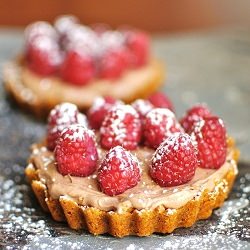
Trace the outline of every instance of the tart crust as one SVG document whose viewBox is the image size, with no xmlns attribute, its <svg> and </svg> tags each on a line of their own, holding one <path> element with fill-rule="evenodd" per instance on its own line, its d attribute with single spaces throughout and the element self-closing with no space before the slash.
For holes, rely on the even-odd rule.
<svg viewBox="0 0 250 250">
<path fill-rule="evenodd" d="M 21 55 L 19 58 L 5 64 L 3 70 L 3 79 L 5 88 L 10 97 L 22 108 L 34 114 L 39 118 L 45 118 L 54 106 L 62 102 L 68 102 L 75 103 L 81 111 L 84 111 L 91 106 L 95 97 L 105 95 L 110 95 L 117 99 L 120 99 L 127 103 L 129 103 L 139 98 L 145 98 L 160 87 L 163 83 L 164 77 L 164 69 L 163 65 L 160 61 L 153 59 L 146 65 L 138 69 L 130 70 L 126 71 L 121 77 L 116 80 L 94 80 L 89 84 L 82 87 L 78 87 L 62 82 L 61 79 L 54 77 L 43 78 L 30 71 L 23 61 Z M 86 90 L 87 94 L 82 98 L 81 94 Z M 50 84 L 39 84 L 44 81 Z M 70 97 L 67 93 L 71 93 Z"/>
<path fill-rule="evenodd" d="M 212 214 L 213 209 L 221 207 L 228 196 L 233 185 L 237 172 L 237 167 L 231 167 L 223 177 L 215 185 L 213 191 L 204 190 L 197 196 L 181 207 L 176 209 L 165 208 L 164 206 L 159 206 L 154 209 L 145 209 L 141 210 L 133 209 L 120 213 L 113 211 L 105 211 L 92 207 L 83 206 L 78 204 L 72 199 L 66 196 L 60 196 L 58 200 L 50 197 L 47 187 L 39 178 L 38 172 L 34 164 L 31 161 L 26 168 L 25 173 L 40 204 L 44 211 L 50 213 L 55 221 L 66 221 L 71 229 L 84 229 L 95 235 L 107 233 L 117 237 L 123 237 L 128 235 L 147 236 L 153 233 L 170 233 L 177 228 L 182 227 L 191 227 L 197 220 L 206 219 Z M 234 146 L 233 139 L 228 139 L 228 146 L 232 148 L 233 152 L 233 158 L 237 163 L 239 155 L 239 151 Z"/>
</svg>

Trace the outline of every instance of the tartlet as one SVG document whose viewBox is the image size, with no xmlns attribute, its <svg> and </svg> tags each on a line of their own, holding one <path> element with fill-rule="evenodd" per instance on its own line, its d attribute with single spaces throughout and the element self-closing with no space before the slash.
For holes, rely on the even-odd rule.
<svg viewBox="0 0 250 250">
<path fill-rule="evenodd" d="M 215 169 L 198 166 L 192 179 L 180 185 L 174 186 L 160 186 L 156 180 L 151 179 L 149 170 L 155 153 L 155 148 L 143 145 L 139 145 L 134 149 L 129 151 L 141 161 L 141 178 L 137 185 L 131 187 L 123 192 L 116 195 L 110 195 L 100 188 L 97 180 L 101 163 L 106 156 L 107 150 L 103 148 L 101 140 L 97 142 L 97 146 L 99 157 L 97 169 L 91 174 L 84 177 L 61 174 L 58 169 L 58 162 L 55 162 L 55 154 L 47 148 L 46 142 L 32 145 L 32 153 L 29 159 L 29 163 L 26 168 L 25 173 L 40 204 L 44 211 L 49 212 L 55 221 L 66 221 L 72 229 L 84 229 L 95 235 L 107 233 L 119 237 L 130 235 L 147 236 L 153 233 L 170 233 L 175 229 L 181 227 L 190 227 L 198 220 L 208 218 L 212 213 L 213 209 L 217 208 L 223 205 L 224 201 L 228 196 L 238 172 L 237 168 L 237 164 L 239 153 L 234 144 L 234 140 L 228 136 L 226 144 L 226 157 L 223 164 Z M 58 139 L 56 148 L 54 152 L 56 152 L 60 139 Z M 106 123 L 104 119 L 102 126 Z M 107 116 L 111 114 L 110 110 Z M 95 132 L 99 136 L 99 132 Z M 179 131 L 176 135 L 180 135 Z"/>
<path fill-rule="evenodd" d="M 51 109 L 56 105 L 62 102 L 69 102 L 74 103 L 83 111 L 90 107 L 97 96 L 104 96 L 109 95 L 128 103 L 138 98 L 143 98 L 155 91 L 163 84 L 164 76 L 164 68 L 162 63 L 156 59 L 150 54 L 149 39 L 145 33 L 131 29 L 114 31 L 97 28 L 91 28 L 79 24 L 75 17 L 62 16 L 56 21 L 54 27 L 44 22 L 37 22 L 27 27 L 25 34 L 25 48 L 23 53 L 13 60 L 4 65 L 3 76 L 6 90 L 12 98 L 16 101 L 18 105 L 28 110 L 39 117 L 46 117 Z M 66 62 L 69 54 L 73 51 L 83 55 L 86 59 L 86 63 L 91 65 L 80 65 L 87 74 L 82 76 L 78 70 L 79 66 L 75 64 Z M 39 46 L 37 40 L 45 38 L 44 45 L 49 56 L 60 57 L 53 61 L 49 66 L 38 56 L 40 52 L 34 52 Z M 130 37 L 136 36 L 137 33 L 139 42 L 133 47 L 128 44 Z M 130 51 L 135 50 L 141 60 L 135 60 L 136 56 Z M 58 56 L 54 51 L 58 48 Z M 108 57 L 109 53 L 116 56 Z M 69 72 L 77 71 L 74 74 Z M 51 44 L 48 44 L 48 39 Z"/>
</svg>

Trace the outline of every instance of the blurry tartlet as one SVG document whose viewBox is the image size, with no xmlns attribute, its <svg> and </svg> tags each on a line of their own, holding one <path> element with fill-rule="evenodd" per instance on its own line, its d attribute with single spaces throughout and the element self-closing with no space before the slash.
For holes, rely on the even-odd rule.
<svg viewBox="0 0 250 250">
<path fill-rule="evenodd" d="M 115 31 L 110 30 L 104 25 L 96 25 L 91 28 L 80 24 L 76 17 L 70 16 L 64 16 L 58 18 L 53 26 L 45 22 L 37 22 L 28 26 L 25 31 L 25 50 L 20 56 L 6 64 L 4 68 L 4 80 L 6 89 L 9 93 L 19 105 L 30 110 L 38 116 L 46 116 L 51 109 L 56 105 L 62 102 L 70 102 L 76 104 L 80 110 L 84 110 L 90 107 L 97 96 L 104 96 L 108 95 L 122 100 L 126 102 L 130 102 L 138 98 L 146 97 L 157 89 L 164 82 L 163 65 L 150 54 L 150 40 L 148 35 L 141 31 L 129 29 L 125 30 L 123 29 Z"/>
</svg>

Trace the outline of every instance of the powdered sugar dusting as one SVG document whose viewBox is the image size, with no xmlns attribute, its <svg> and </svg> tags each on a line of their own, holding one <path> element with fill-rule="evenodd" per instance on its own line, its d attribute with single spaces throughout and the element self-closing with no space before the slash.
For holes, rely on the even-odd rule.
<svg viewBox="0 0 250 250">
<path fill-rule="evenodd" d="M 102 138 L 102 145 L 104 139 L 107 140 L 108 144 L 115 146 L 114 144 L 123 145 L 125 148 L 130 147 L 135 148 L 138 142 L 140 134 L 141 125 L 138 114 L 134 108 L 130 105 L 116 105 L 110 109 L 105 119 L 104 120 L 100 129 L 100 133 Z M 126 120 L 128 116 L 132 116 L 129 123 Z"/>
<path fill-rule="evenodd" d="M 175 133 L 162 142 L 153 155 L 152 159 L 152 163 L 161 162 L 162 156 L 163 155 L 170 152 L 172 150 L 176 151 L 177 153 L 179 150 L 179 148 L 183 148 L 183 146 L 186 150 L 190 150 L 190 145 L 193 145 L 194 147 L 194 142 L 188 134 L 182 133 L 180 138 L 180 133 Z M 180 140 L 177 139 L 181 138 L 180 139 Z"/>
<path fill-rule="evenodd" d="M 58 66 L 62 61 L 62 55 L 60 52 L 59 46 L 58 45 L 54 40 L 47 36 L 35 36 L 31 42 L 31 46 L 45 54 L 46 54 L 47 57 L 49 61 L 52 65 Z"/>
<path fill-rule="evenodd" d="M 98 170 L 98 179 L 100 186 L 101 190 L 107 195 L 111 196 L 118 195 L 123 193 L 127 190 L 131 188 L 136 186 L 140 180 L 141 176 L 141 170 L 139 162 L 136 156 L 132 155 L 130 151 L 127 150 L 120 146 L 117 146 L 109 150 L 102 162 Z M 126 207 L 130 207 L 130 202 L 124 198 L 124 202 L 122 202 L 121 211 Z M 119 214 L 119 207 L 117 210 Z"/>
<path fill-rule="evenodd" d="M 77 116 L 77 123 L 88 128 L 88 121 L 86 115 L 82 114 L 83 113 L 78 113 Z"/>
<path fill-rule="evenodd" d="M 189 181 L 194 177 L 195 173 L 198 163 L 196 152 L 196 148 L 194 147 L 193 142 L 191 138 L 188 134 L 184 133 L 175 133 L 167 138 L 156 150 L 152 158 L 152 164 L 150 170 L 151 177 L 161 186 L 174 186 L 178 185 L 183 184 Z"/>
<path fill-rule="evenodd" d="M 74 124 L 69 126 L 65 128 L 64 128 L 61 134 L 61 138 L 64 139 L 69 139 L 73 142 L 75 142 L 79 140 L 84 140 L 86 136 L 87 135 L 93 138 L 94 140 L 95 136 L 95 135 L 93 131 L 87 128 L 86 127 L 79 124 Z"/>
<path fill-rule="evenodd" d="M 101 36 L 101 43 L 105 51 L 118 48 L 122 46 L 123 45 L 125 40 L 124 36 L 121 32 L 115 31 L 105 31 Z"/>
<path fill-rule="evenodd" d="M 55 144 L 54 140 L 56 140 L 62 131 L 68 126 L 74 124 L 79 124 L 87 128 L 88 124 L 86 116 L 78 111 L 77 106 L 71 103 L 63 103 L 58 105 L 53 109 L 52 109 L 48 118 L 48 138 L 49 144 Z"/>
<path fill-rule="evenodd" d="M 74 120 L 77 110 L 77 108 L 75 104 L 65 102 L 61 104 L 55 106 L 55 108 L 51 110 L 48 120 L 49 124 L 51 122 L 51 118 L 56 115 L 58 114 L 57 120 L 56 120 L 58 125 L 63 124 L 71 123 L 72 121 L 73 118 Z"/>
<path fill-rule="evenodd" d="M 121 146 L 117 146 L 113 148 L 107 153 L 107 154 L 105 158 L 106 163 L 107 163 L 103 168 L 104 171 L 111 170 L 111 166 L 108 162 L 112 162 L 113 158 L 118 159 L 119 159 L 120 162 L 119 169 L 122 171 L 126 170 L 129 166 L 130 170 L 133 170 L 133 165 L 135 164 L 139 167 L 140 165 L 137 157 L 126 150 L 122 147 Z"/>
<path fill-rule="evenodd" d="M 96 97 L 92 105 L 89 110 L 89 114 L 90 113 L 94 112 L 98 110 L 104 105 L 105 105 L 105 104 L 110 106 L 110 107 L 114 105 L 121 105 L 124 103 L 120 100 L 116 100 L 115 103 L 116 104 L 111 104 L 106 102 L 104 98 L 100 96 Z"/>
<path fill-rule="evenodd" d="M 48 22 L 40 21 L 33 23 L 27 26 L 24 33 L 26 41 L 28 42 L 30 41 L 37 36 L 46 36 L 46 35 L 52 38 L 56 39 L 57 37 L 56 31 L 54 29 Z"/>
<path fill-rule="evenodd" d="M 63 15 L 56 18 L 54 25 L 56 29 L 59 33 L 64 34 L 69 31 L 72 27 L 73 26 L 79 22 L 79 21 L 76 16 L 70 15 Z"/>
<path fill-rule="evenodd" d="M 97 97 L 96 97 L 89 111 L 90 112 L 96 111 L 97 110 L 105 104 L 105 99 L 103 97 L 99 96 Z"/>
<path fill-rule="evenodd" d="M 164 141 L 162 143 L 156 151 L 157 152 L 165 151 L 169 151 L 170 149 L 175 151 L 178 152 L 180 148 L 185 148 L 188 150 L 191 144 L 192 145 L 194 146 L 194 142 L 189 135 L 185 133 L 175 133 L 169 137 Z M 181 134 L 181 136 L 179 135 Z"/>
<path fill-rule="evenodd" d="M 140 115 L 144 116 L 154 108 L 154 107 L 149 101 L 142 99 L 138 99 L 132 103 L 132 105 L 135 109 Z"/>
<path fill-rule="evenodd" d="M 163 108 L 157 108 L 148 113 L 146 117 L 151 121 L 152 125 L 158 125 L 163 123 L 165 126 L 165 130 L 166 134 L 164 135 L 168 136 L 173 133 L 170 132 L 170 130 L 173 126 L 174 127 L 178 130 L 183 131 L 174 114 L 171 110 Z"/>
<path fill-rule="evenodd" d="M 11 241 L 14 243 L 12 246 L 5 249 L 20 249 L 18 242 L 22 240 L 31 241 L 36 237 L 43 236 L 52 236 L 52 232 L 50 227 L 47 224 L 44 219 L 44 215 L 36 211 L 36 209 L 32 203 L 30 198 L 30 188 L 25 184 L 19 184 L 15 183 L 12 179 L 6 179 L 0 176 L 0 189 L 1 193 L 0 198 L 0 237 L 3 242 L 1 242 L 1 247 L 2 246 Z M 15 238 L 15 235 L 19 235 L 19 236 Z"/>
<path fill-rule="evenodd" d="M 86 26 L 78 24 L 74 24 L 76 25 L 71 26 L 71 29 L 67 31 L 67 35 L 66 37 L 67 39 L 64 44 L 66 51 L 68 51 L 72 50 L 80 54 L 86 54 L 95 57 L 97 57 L 102 54 L 102 47 L 100 43 L 100 41 L 97 35 L 93 30 Z"/>
<path fill-rule="evenodd" d="M 200 138 L 202 138 L 203 137 L 202 132 L 201 133 L 203 126 L 204 128 L 205 122 L 203 119 L 201 119 L 195 123 L 193 128 L 194 130 L 192 134 L 191 135 L 194 141 L 196 138 L 196 136 Z"/>
<path fill-rule="evenodd" d="M 149 112 L 146 117 L 150 120 L 153 125 L 157 125 L 161 123 L 162 123 L 164 118 L 171 118 L 167 120 L 170 121 L 166 123 L 166 128 L 168 128 L 169 129 L 172 125 L 173 127 L 173 120 L 175 117 L 174 113 L 168 109 L 160 108 L 156 108 Z"/>
<path fill-rule="evenodd" d="M 144 134 L 146 145 L 151 146 L 149 147 L 157 148 L 162 141 L 170 136 L 175 133 L 183 132 L 183 130 L 176 118 L 173 112 L 168 109 L 164 108 L 155 108 L 148 113 L 145 118 L 144 125 Z"/>
</svg>

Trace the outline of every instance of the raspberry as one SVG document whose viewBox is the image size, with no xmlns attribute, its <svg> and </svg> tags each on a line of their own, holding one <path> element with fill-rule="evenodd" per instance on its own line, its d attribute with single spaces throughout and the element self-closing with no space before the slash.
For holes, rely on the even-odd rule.
<svg viewBox="0 0 250 250">
<path fill-rule="evenodd" d="M 131 52 L 128 48 L 123 46 L 123 47 L 120 48 L 117 53 L 119 53 L 119 55 L 121 58 L 123 62 L 124 68 L 126 69 L 132 66 L 132 60 L 133 60 Z"/>
<path fill-rule="evenodd" d="M 101 78 L 114 79 L 119 77 L 123 72 L 125 68 L 125 64 L 123 54 L 122 54 L 118 51 L 110 51 L 103 54 L 100 60 L 99 67 L 99 75 Z"/>
<path fill-rule="evenodd" d="M 89 128 L 89 126 L 87 118 L 85 114 L 78 112 L 77 117 L 77 118 L 76 124 L 79 124 L 86 127 L 87 128 Z"/>
<path fill-rule="evenodd" d="M 29 25 L 27 27 L 25 30 L 25 39 L 28 44 L 35 38 L 39 36 L 46 36 L 52 39 L 57 40 L 58 38 L 57 34 L 55 30 L 48 22 L 40 21 L 38 22 L 36 22 Z"/>
<path fill-rule="evenodd" d="M 161 186 L 164 187 L 180 185 L 186 183 L 192 179 L 195 173 L 196 168 L 198 164 L 196 149 L 191 138 L 188 134 L 184 133 L 177 133 L 167 138 L 157 149 L 154 154 L 152 159 L 152 163 L 150 167 L 150 174 L 153 180 Z"/>
<path fill-rule="evenodd" d="M 65 127 L 69 125 L 76 124 L 80 124 L 87 127 L 87 121 L 85 115 L 79 113 L 77 108 L 76 105 L 69 103 L 63 103 L 59 105 L 58 105 L 53 109 L 51 111 L 48 118 L 47 140 L 47 146 L 49 150 L 54 150 L 57 140 L 60 135 L 60 134 Z"/>
<path fill-rule="evenodd" d="M 140 180 L 141 175 L 141 171 L 139 165 L 138 159 L 129 152 L 124 149 L 124 148 L 120 146 L 116 146 L 109 151 L 106 156 L 102 162 L 100 167 L 98 170 L 98 180 L 102 191 L 107 195 L 112 196 L 120 194 L 133 187 L 137 185 Z"/>
<path fill-rule="evenodd" d="M 120 145 L 127 149 L 131 150 L 135 149 L 140 141 L 141 137 L 141 123 L 138 114 L 132 106 L 128 105 L 117 105 L 109 110 L 104 120 L 100 129 L 100 134 L 101 144 L 103 148 L 108 149 Z"/>
<path fill-rule="evenodd" d="M 189 109 L 180 121 L 180 123 L 186 132 L 190 134 L 190 133 L 195 122 L 198 121 L 203 118 L 213 116 L 208 108 L 208 107 L 203 104 L 198 104 L 196 105 L 195 105 Z"/>
<path fill-rule="evenodd" d="M 87 176 L 93 173 L 96 169 L 97 165 L 98 155 L 93 132 L 85 127 L 78 124 L 74 124 L 67 127 L 63 130 L 58 140 L 55 150 L 55 158 L 57 165 L 58 170 L 62 175 L 83 176 Z"/>
<path fill-rule="evenodd" d="M 100 43 L 98 39 L 98 35 L 92 30 L 86 26 L 75 23 L 72 23 L 65 31 L 65 32 L 60 34 L 60 43 L 62 47 L 65 51 L 78 51 L 88 53 L 88 55 L 94 58 L 98 55 L 99 55 L 102 50 Z"/>
<path fill-rule="evenodd" d="M 203 168 L 207 168 L 216 169 L 220 168 L 225 161 L 227 152 L 226 134 L 226 130 L 223 122 L 220 118 L 216 117 L 208 117 L 195 123 L 193 127 L 193 131 L 191 136 L 195 138 L 197 143 L 198 153 L 199 166 Z"/>
<path fill-rule="evenodd" d="M 66 34 L 69 30 L 71 30 L 74 25 L 79 23 L 79 21 L 76 16 L 70 15 L 63 15 L 58 17 L 57 17 L 54 23 L 54 26 L 58 33 L 60 33 L 62 35 Z"/>
<path fill-rule="evenodd" d="M 178 132 L 182 132 L 182 129 L 175 116 L 173 112 L 172 113 L 169 109 L 159 108 L 155 108 L 147 114 L 144 120 L 144 127 L 143 133 L 145 141 L 145 144 L 153 148 L 157 148 L 163 140 L 174 133 Z"/>
<path fill-rule="evenodd" d="M 61 68 L 61 75 L 64 80 L 69 82 L 77 86 L 81 86 L 86 84 L 94 77 L 95 73 L 95 67 L 94 62 L 92 57 L 82 51 L 80 51 L 76 49 L 77 50 L 72 50 L 68 52 L 64 61 Z"/>
<path fill-rule="evenodd" d="M 99 36 L 101 36 L 106 32 L 107 32 L 111 29 L 109 25 L 105 23 L 97 23 L 92 25 L 91 26 L 91 27 L 95 33 Z"/>
<path fill-rule="evenodd" d="M 72 30 L 77 29 L 76 27 L 79 25 L 79 21 L 75 16 L 69 15 L 62 15 L 55 19 L 54 26 L 59 36 L 59 41 L 62 48 L 66 50 L 69 44 L 71 37 Z"/>
<path fill-rule="evenodd" d="M 166 108 L 172 110 L 170 111 L 174 111 L 173 105 L 170 99 L 164 94 L 160 92 L 156 92 L 154 93 L 148 97 L 149 102 L 151 102 L 151 105 L 152 103 L 155 107 L 162 108 Z"/>
<path fill-rule="evenodd" d="M 88 117 L 91 128 L 95 129 L 99 129 L 100 128 L 102 123 L 110 108 L 117 104 L 121 104 L 121 102 L 114 99 L 115 98 L 109 97 L 100 97 L 96 98 L 91 108 L 89 109 L 88 113 Z"/>
<path fill-rule="evenodd" d="M 27 45 L 26 52 L 27 59 L 29 67 L 35 72 L 40 75 L 45 75 L 43 76 L 49 75 L 55 73 L 58 69 L 58 68 L 62 61 L 62 56 L 58 45 L 55 40 L 54 40 L 47 36 L 37 36 L 32 39 Z"/>
<path fill-rule="evenodd" d="M 104 52 L 117 51 L 121 49 L 122 46 L 123 48 L 124 42 L 124 37 L 120 32 L 108 30 L 107 31 L 102 33 L 100 37 L 99 35 L 99 40 L 101 45 Z"/>
<path fill-rule="evenodd" d="M 119 61 L 122 68 L 122 64 L 123 64 L 123 68 L 128 68 L 126 67 L 132 66 L 132 61 L 133 59 L 131 50 L 126 46 L 125 41 L 125 37 L 123 33 L 116 31 L 110 31 L 106 30 L 105 32 L 99 33 L 101 40 L 101 44 L 104 54 L 106 50 L 106 52 L 110 52 L 116 54 L 117 57 L 119 57 Z"/>
<path fill-rule="evenodd" d="M 130 31 L 128 32 L 127 33 L 127 46 L 128 48 L 131 52 L 132 59 L 132 63 L 134 67 L 138 67 L 142 66 L 146 64 L 149 58 L 149 50 L 150 44 L 149 37 L 146 33 L 139 31 Z"/>
<path fill-rule="evenodd" d="M 133 108 L 137 111 L 141 119 L 144 119 L 147 113 L 153 109 L 154 107 L 149 101 L 142 99 L 138 99 L 131 104 Z"/>
</svg>

